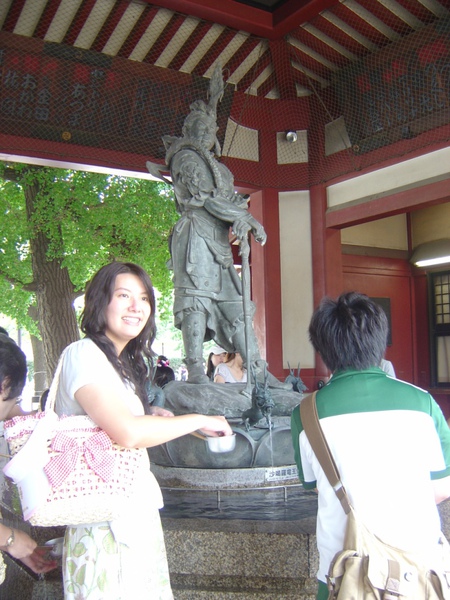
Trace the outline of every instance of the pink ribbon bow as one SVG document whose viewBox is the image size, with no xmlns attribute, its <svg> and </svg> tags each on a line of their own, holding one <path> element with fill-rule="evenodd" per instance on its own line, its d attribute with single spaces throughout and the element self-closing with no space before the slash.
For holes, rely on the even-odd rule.
<svg viewBox="0 0 450 600">
<path fill-rule="evenodd" d="M 55 488 L 59 487 L 74 469 L 78 460 L 81 455 L 85 458 L 87 465 L 105 482 L 109 480 L 112 476 L 115 463 L 115 458 L 111 452 L 107 452 L 112 448 L 112 442 L 108 435 L 103 431 L 98 431 L 81 443 L 76 439 L 70 437 L 63 432 L 56 433 L 51 445 L 52 450 L 60 453 L 49 461 L 44 470 L 52 487 Z"/>
</svg>

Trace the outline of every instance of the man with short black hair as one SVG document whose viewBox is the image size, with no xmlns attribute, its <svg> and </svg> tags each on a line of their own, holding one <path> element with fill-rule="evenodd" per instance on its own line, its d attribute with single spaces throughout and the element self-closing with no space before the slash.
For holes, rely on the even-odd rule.
<svg viewBox="0 0 450 600">
<path fill-rule="evenodd" d="M 363 294 L 351 292 L 341 295 L 336 301 L 326 297 L 313 314 L 309 328 L 310 341 L 334 376 L 316 393 L 316 402 L 321 425 L 352 505 L 363 522 L 386 543 L 429 558 L 437 547 L 441 531 L 439 513 L 436 504 L 450 496 L 450 431 L 440 408 L 428 392 L 387 375 L 379 366 L 386 350 L 388 323 L 383 309 Z M 300 412 L 297 407 L 292 414 L 292 437 L 299 476 L 305 488 L 318 490 L 317 541 L 320 558 L 318 574 L 319 584 L 317 600 L 327 600 L 328 592 L 325 582 L 330 563 L 337 552 L 342 551 L 347 518 L 313 451 L 302 426 Z"/>
</svg>

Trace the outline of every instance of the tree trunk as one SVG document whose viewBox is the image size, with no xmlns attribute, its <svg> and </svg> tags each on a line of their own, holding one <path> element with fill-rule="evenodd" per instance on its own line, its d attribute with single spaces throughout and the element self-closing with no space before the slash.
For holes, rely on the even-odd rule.
<svg viewBox="0 0 450 600">
<path fill-rule="evenodd" d="M 43 391 L 49 387 L 47 375 L 46 364 L 43 344 L 42 341 L 35 336 L 30 335 L 31 344 L 33 353 L 34 375 L 34 386 L 33 403 L 38 402 Z M 37 323 L 38 321 L 37 307 L 33 305 L 29 307 L 28 312 L 31 318 Z"/>
<path fill-rule="evenodd" d="M 57 259 L 48 260 L 47 251 L 49 242 L 45 234 L 40 229 L 30 236 L 33 278 L 36 286 L 36 299 L 38 323 L 43 343 L 48 381 L 52 379 L 60 354 L 67 345 L 79 339 L 79 333 L 73 301 L 74 297 L 73 286 L 66 268 L 61 267 L 61 261 Z M 35 200 L 40 191 L 39 182 L 37 180 L 24 185 L 27 216 L 29 222 L 31 222 L 35 207 Z"/>
</svg>

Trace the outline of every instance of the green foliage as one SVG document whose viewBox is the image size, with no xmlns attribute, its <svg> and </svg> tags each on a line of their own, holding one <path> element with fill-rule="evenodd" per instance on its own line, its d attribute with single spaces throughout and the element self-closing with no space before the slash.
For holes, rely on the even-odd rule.
<svg viewBox="0 0 450 600">
<path fill-rule="evenodd" d="M 37 330 L 27 313 L 29 305 L 34 302 L 34 290 L 39 281 L 33 281 L 31 261 L 30 241 L 41 233 L 48 238 L 47 260 L 58 259 L 68 270 L 75 293 L 82 293 L 86 283 L 101 266 L 114 260 L 132 261 L 139 264 L 148 271 L 159 294 L 159 312 L 164 319 L 171 304 L 171 274 L 165 265 L 169 258 L 168 239 L 171 228 L 178 218 L 173 200 L 171 188 L 162 183 L 141 179 L 70 170 L 16 165 L 12 168 L 0 164 L 0 312 L 16 319 L 20 326 L 35 334 Z M 26 185 L 40 186 L 31 217 L 27 217 L 24 189 Z"/>
</svg>

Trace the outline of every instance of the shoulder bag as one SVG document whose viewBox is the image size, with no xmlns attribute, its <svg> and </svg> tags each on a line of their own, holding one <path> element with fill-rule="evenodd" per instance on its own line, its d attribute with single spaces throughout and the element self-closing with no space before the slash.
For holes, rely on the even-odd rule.
<svg viewBox="0 0 450 600">
<path fill-rule="evenodd" d="M 435 556 L 428 564 L 412 554 L 384 543 L 381 539 L 371 532 L 358 517 L 349 500 L 319 421 L 314 393 L 300 402 L 300 410 L 302 425 L 315 454 L 348 517 L 343 550 L 336 554 L 329 568 L 327 583 L 329 591 L 328 600 L 450 600 L 450 546 L 442 533 L 437 546 Z"/>
<path fill-rule="evenodd" d="M 108 521 L 118 518 L 126 509 L 126 500 L 133 494 L 136 481 L 149 469 L 148 456 L 145 448 L 125 448 L 118 445 L 86 415 L 80 416 L 58 416 L 54 410 L 59 379 L 64 358 L 65 350 L 60 359 L 50 389 L 45 411 L 29 415 L 16 417 L 4 422 L 4 433 L 12 458 L 3 468 L 3 472 L 12 479 L 18 490 L 24 519 L 37 526 L 75 525 Z"/>
</svg>

